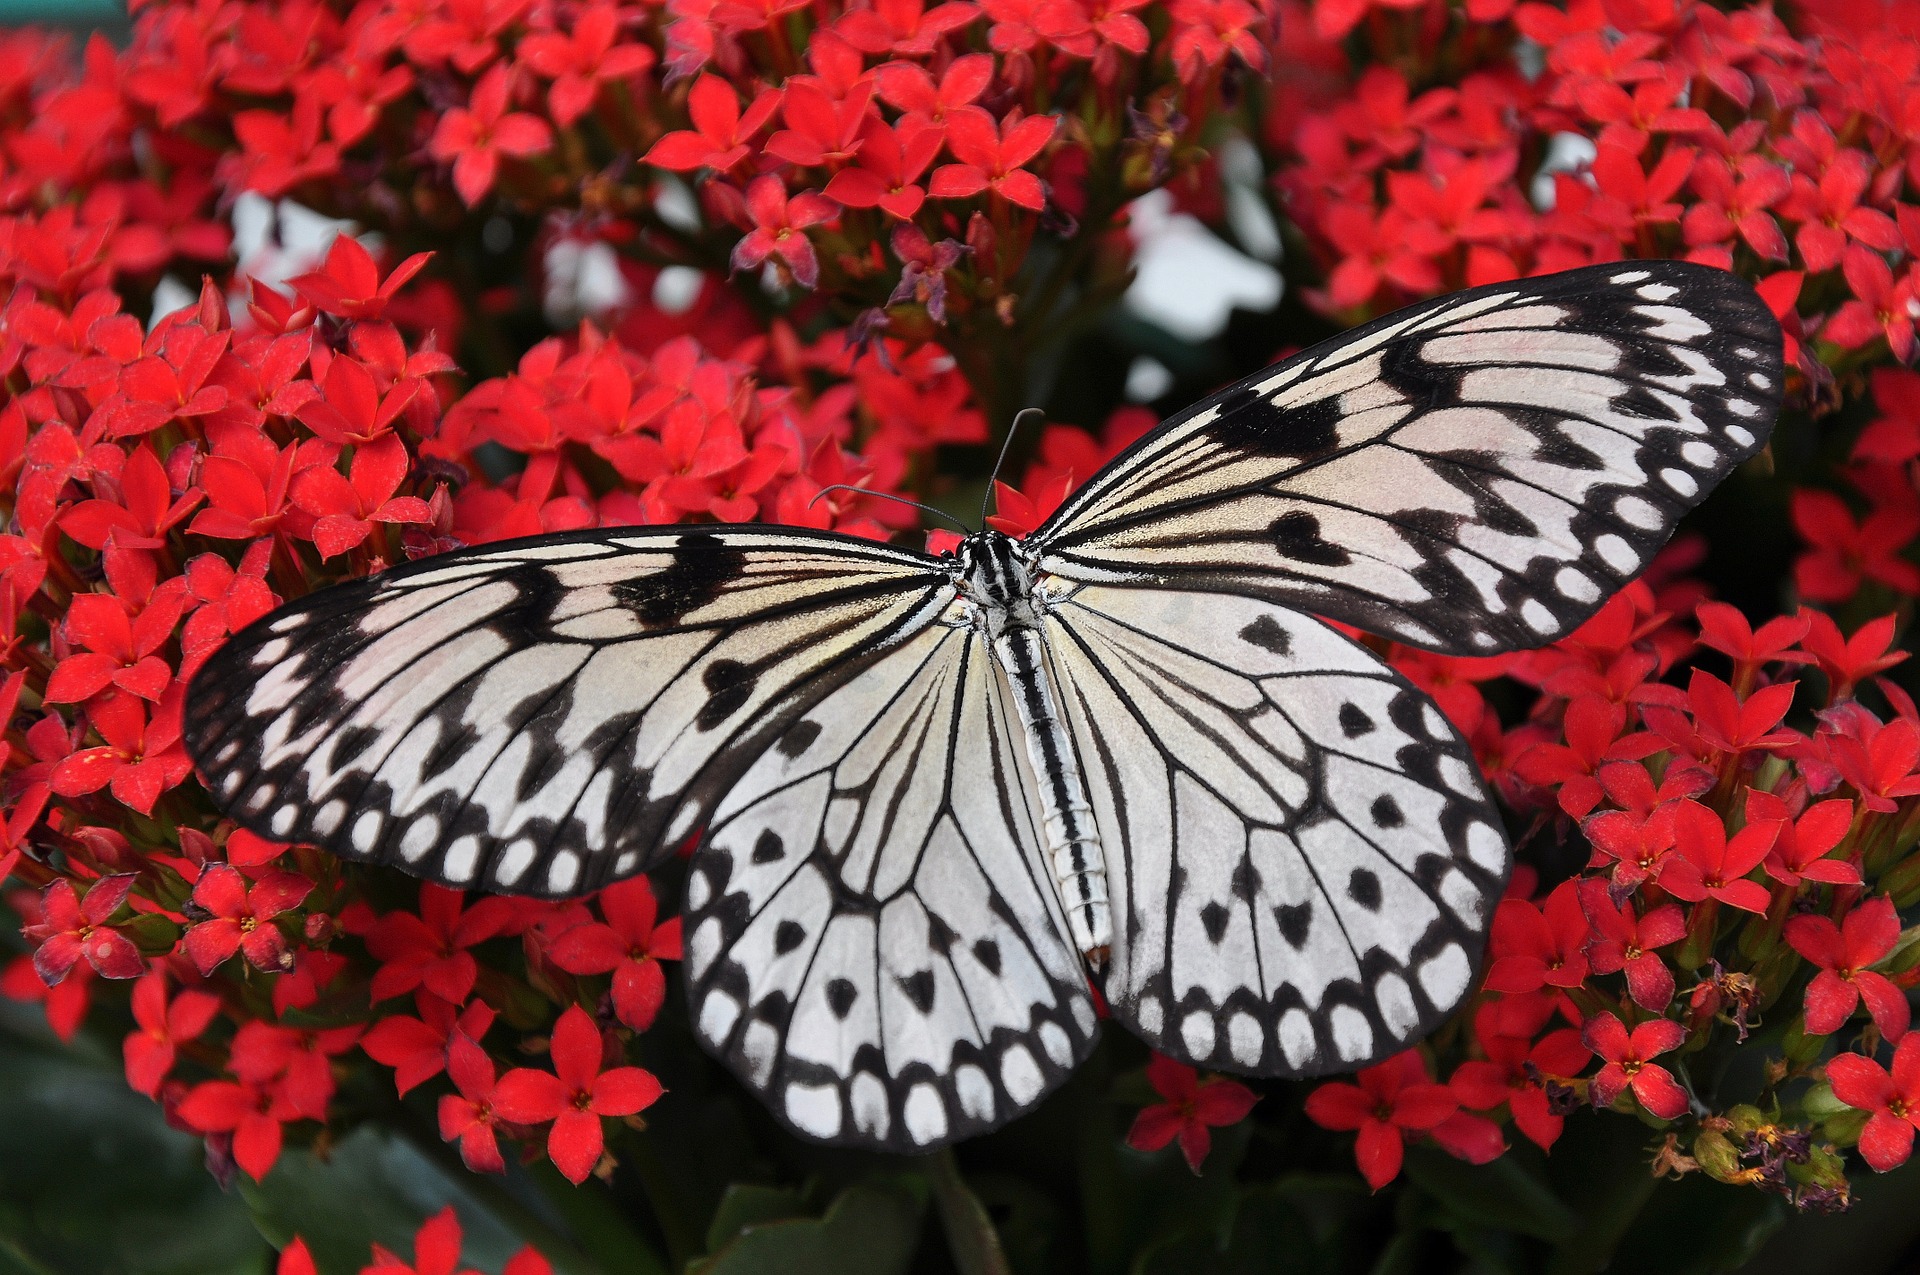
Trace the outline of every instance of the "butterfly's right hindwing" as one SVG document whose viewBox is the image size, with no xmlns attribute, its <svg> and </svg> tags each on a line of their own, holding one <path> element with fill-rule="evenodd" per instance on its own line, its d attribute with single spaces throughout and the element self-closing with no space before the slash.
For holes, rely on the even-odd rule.
<svg viewBox="0 0 1920 1275">
<path fill-rule="evenodd" d="M 386 862 L 445 884 L 548 896 L 575 896 L 647 868 L 698 826 L 731 779 L 793 714 L 938 614 L 951 588 L 932 559 L 877 544 L 797 531 L 713 527 L 614 530 L 566 534 L 446 555 L 300 599 L 233 637 L 193 679 L 185 722 L 186 745 L 220 805 L 261 836 L 317 844 L 350 859 Z"/>
<path fill-rule="evenodd" d="M 1024 771 L 1019 726 L 981 638 L 970 629 L 935 627 L 917 635 L 808 710 L 744 775 L 714 813 L 711 835 L 694 860 L 688 888 L 686 972 L 691 1015 L 704 1042 L 792 1128 L 816 1140 L 919 1153 L 995 1127 L 1039 1102 L 1091 1049 L 1095 1020 L 1079 955 L 1071 950 Z"/>
</svg>

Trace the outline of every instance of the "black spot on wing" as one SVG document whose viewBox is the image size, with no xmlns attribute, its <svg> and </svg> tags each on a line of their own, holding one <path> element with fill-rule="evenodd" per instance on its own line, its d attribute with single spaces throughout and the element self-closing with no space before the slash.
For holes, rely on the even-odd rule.
<svg viewBox="0 0 1920 1275">
<path fill-rule="evenodd" d="M 712 602 L 728 584 L 740 577 L 746 569 L 745 553 L 715 534 L 699 532 L 678 536 L 668 566 L 643 577 L 615 584 L 611 589 L 617 601 L 634 613 L 644 627 L 662 627 L 677 623 L 686 615 Z"/>
<path fill-rule="evenodd" d="M 785 856 L 785 847 L 782 838 L 770 828 L 762 831 L 755 844 L 751 856 L 751 861 L 756 864 L 763 864 L 778 861 Z"/>
<path fill-rule="evenodd" d="M 1356 704 L 1350 702 L 1342 705 L 1338 714 L 1339 723 L 1346 737 L 1352 739 L 1367 734 L 1376 728 L 1372 719 Z"/>
<path fill-rule="evenodd" d="M 1377 912 L 1381 906 L 1382 898 L 1381 884 L 1376 874 L 1366 868 L 1355 868 L 1351 874 L 1348 884 L 1348 895 L 1358 905 L 1371 912 Z"/>
<path fill-rule="evenodd" d="M 776 744 L 777 752 L 790 759 L 803 755 L 822 731 L 818 722 L 804 719 L 797 722 L 782 735 Z"/>
<path fill-rule="evenodd" d="M 1304 511 L 1292 511 L 1276 519 L 1269 529 L 1274 544 L 1283 557 L 1313 565 L 1335 567 L 1348 565 L 1351 555 L 1346 550 L 1321 538 L 1319 520 L 1314 514 Z"/>
<path fill-rule="evenodd" d="M 835 978 L 827 984 L 826 997 L 830 1008 L 837 1018 L 844 1020 L 850 1011 L 858 996 L 858 988 L 847 978 Z"/>
<path fill-rule="evenodd" d="M 1219 416 L 1204 429 L 1207 437 L 1219 446 L 1260 456 L 1281 459 L 1307 459 L 1330 452 L 1338 445 L 1339 399 L 1330 396 L 1282 411 L 1263 397 L 1243 388 L 1228 394 L 1219 404 Z"/>
<path fill-rule="evenodd" d="M 923 1015 L 931 1012 L 933 1005 L 936 985 L 932 970 L 923 969 L 911 975 L 898 979 L 898 983 L 910 1001 Z"/>
<path fill-rule="evenodd" d="M 1212 901 L 1200 910 L 1199 917 L 1210 942 L 1218 946 L 1224 936 L 1229 918 L 1229 911 L 1219 901 Z"/>
<path fill-rule="evenodd" d="M 1313 907 L 1309 902 L 1279 906 L 1275 911 L 1275 917 L 1282 936 L 1288 944 L 1296 950 L 1303 950 L 1308 937 L 1313 917 Z"/>
<path fill-rule="evenodd" d="M 717 728 L 741 709 L 750 699 L 757 684 L 758 672 L 752 667 L 735 660 L 719 659 L 708 665 L 701 677 L 709 697 L 696 716 L 695 723 L 697 729 L 704 732 Z"/>
<path fill-rule="evenodd" d="M 1001 970 L 1001 954 L 997 943 L 991 939 L 979 939 L 972 947 L 974 958 L 990 973 L 998 977 Z"/>
<path fill-rule="evenodd" d="M 774 944 L 776 954 L 785 955 L 799 947 L 806 937 L 806 928 L 791 920 L 782 920 L 775 929 Z"/>
<path fill-rule="evenodd" d="M 1291 635 L 1269 615 L 1262 614 L 1241 630 L 1240 637 L 1248 643 L 1282 656 L 1289 655 L 1291 648 Z"/>
</svg>

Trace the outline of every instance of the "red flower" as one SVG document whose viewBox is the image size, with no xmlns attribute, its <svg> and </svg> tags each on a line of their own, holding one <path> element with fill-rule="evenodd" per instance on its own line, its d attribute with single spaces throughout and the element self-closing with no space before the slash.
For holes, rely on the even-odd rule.
<svg viewBox="0 0 1920 1275">
<path fill-rule="evenodd" d="M 869 120 L 865 126 L 857 166 L 843 168 L 829 181 L 822 194 L 848 207 L 861 208 L 879 207 L 897 219 L 908 221 L 917 213 L 925 198 L 925 189 L 917 184 L 943 145 L 938 129 L 904 122 L 892 127 L 878 120 Z"/>
<path fill-rule="evenodd" d="M 665 997 L 665 976 L 658 962 L 682 959 L 681 920 L 676 916 L 656 926 L 656 900 L 647 877 L 636 877 L 604 889 L 596 900 L 606 923 L 590 923 L 572 927 L 555 940 L 548 955 L 554 964 L 574 975 L 613 973 L 612 1000 L 617 1018 L 636 1031 L 645 1031 L 652 1023 Z"/>
<path fill-rule="evenodd" d="M 184 990 L 168 1002 L 165 974 L 157 970 L 141 979 L 132 992 L 131 1007 L 138 1029 L 126 1036 L 123 1046 L 125 1072 L 129 1086 L 137 1092 L 153 1098 L 175 1061 L 177 1045 L 197 1038 L 207 1029 L 220 1007 L 220 998 L 207 992 Z"/>
<path fill-rule="evenodd" d="M 1883 337 L 1895 359 L 1906 363 L 1914 350 L 1914 285 L 1910 276 L 1897 280 L 1883 255 L 1858 244 L 1849 244 L 1842 253 L 1842 271 L 1854 299 L 1843 301 L 1819 335 L 1851 350 Z"/>
<path fill-rule="evenodd" d="M 1841 777 L 1859 793 L 1867 810 L 1888 814 L 1896 810 L 1900 799 L 1920 793 L 1920 775 L 1914 772 L 1920 761 L 1920 729 L 1906 718 L 1898 718 L 1884 726 L 1871 725 L 1864 740 L 1848 734 L 1837 734 L 1827 738 L 1831 758 Z"/>
<path fill-rule="evenodd" d="M 1810 601 L 1835 603 L 1850 600 L 1858 591 L 1863 579 L 1874 580 L 1906 594 L 1920 594 L 1920 568 L 1900 557 L 1901 551 L 1920 534 L 1920 514 L 1907 507 L 1878 508 L 1858 524 L 1841 498 L 1827 492 L 1803 488 L 1792 493 L 1792 517 L 1795 527 L 1812 547 L 1795 562 L 1795 582 L 1801 593 Z"/>
<path fill-rule="evenodd" d="M 1684 1028 L 1668 1018 L 1653 1018 L 1628 1030 L 1614 1014 L 1604 1012 L 1587 1019 L 1582 1030 L 1582 1042 L 1605 1063 L 1591 1079 L 1591 1097 L 1596 1106 L 1610 1106 L 1623 1091 L 1630 1088 L 1644 1109 L 1661 1119 L 1676 1119 L 1687 1110 L 1689 1098 L 1667 1069 L 1648 1060 L 1674 1049 L 1686 1038 Z"/>
<path fill-rule="evenodd" d="M 1660 875 L 1660 885 L 1677 898 L 1693 903 L 1710 897 L 1736 908 L 1758 913 L 1766 912 L 1770 898 L 1768 890 L 1758 882 L 1743 879 L 1765 860 L 1779 832 L 1778 824 L 1748 824 L 1729 840 L 1720 814 L 1692 800 L 1677 802 L 1672 813 L 1676 850 Z"/>
<path fill-rule="evenodd" d="M 1202 1082 L 1192 1067 L 1156 1053 L 1150 1060 L 1145 1071 L 1150 1084 L 1165 1101 L 1145 1107 L 1138 1113 L 1126 1137 L 1127 1144 L 1141 1151 L 1158 1151 L 1177 1139 L 1190 1170 L 1198 1176 L 1210 1149 L 1210 1127 L 1232 1126 L 1246 1117 L 1259 1097 L 1246 1086 L 1230 1079 L 1213 1076 Z"/>
<path fill-rule="evenodd" d="M 498 1146 L 492 1101 L 496 1083 L 495 1066 L 483 1049 L 464 1033 L 456 1030 L 447 1043 L 447 1070 L 459 1093 L 441 1096 L 437 1113 L 442 1140 L 459 1140 L 463 1162 L 474 1172 L 504 1172 L 505 1165 Z"/>
<path fill-rule="evenodd" d="M 1802 645 L 1828 679 L 1830 703 L 1850 696 L 1858 683 L 1906 660 L 1908 652 L 1889 649 L 1896 635 L 1896 617 L 1889 615 L 1867 622 L 1850 637 L 1844 636 L 1833 619 L 1821 611 L 1810 614 L 1810 626 Z"/>
<path fill-rule="evenodd" d="M 568 128 L 591 108 L 602 83 L 630 78 L 646 72 L 656 60 L 652 49 L 637 41 L 620 39 L 620 11 L 612 4 L 596 4 L 574 18 L 571 34 L 541 31 L 529 34 L 517 45 L 516 54 L 534 71 L 553 80 L 548 97 L 549 110 L 559 127 Z"/>
<path fill-rule="evenodd" d="M 433 253 L 415 253 L 403 261 L 382 282 L 376 260 L 358 240 L 349 234 L 336 235 L 320 268 L 291 278 L 286 282 L 317 310 L 352 320 L 381 320 L 393 296 L 428 264 Z"/>
<path fill-rule="evenodd" d="M 182 1121 L 201 1134 L 231 1134 L 233 1160 L 256 1181 L 263 1179 L 277 1160 L 283 1145 L 284 1123 L 300 1118 L 301 1113 L 280 1084 L 244 1079 L 240 1081 L 207 1081 L 193 1087 L 182 1099 L 175 1110 Z"/>
<path fill-rule="evenodd" d="M 1542 909 L 1520 899 L 1504 899 L 1497 907 L 1490 937 L 1491 962 L 1484 985 L 1490 990 L 1514 994 L 1531 993 L 1545 986 L 1568 988 L 1580 986 L 1590 972 L 1586 948 L 1590 929 L 1573 881 L 1562 882 L 1547 898 Z"/>
<path fill-rule="evenodd" d="M 409 460 L 404 443 L 392 434 L 356 448 L 346 477 L 330 464 L 314 465 L 296 474 L 292 489 L 293 503 L 316 519 L 311 536 L 323 559 L 333 557 L 362 543 L 373 531 L 373 523 L 418 524 L 431 521 L 428 503 L 416 497 L 394 495 L 408 474 Z"/>
<path fill-rule="evenodd" d="M 1769 876 L 1785 885 L 1796 887 L 1807 881 L 1831 884 L 1860 884 L 1861 877 L 1858 867 L 1848 861 L 1826 858 L 1845 837 L 1854 820 L 1853 802 L 1836 799 L 1813 804 L 1795 820 L 1786 802 L 1775 795 L 1749 789 L 1746 800 L 1746 818 L 1749 825 L 1768 821 L 1778 826 L 1778 836 L 1763 865 Z"/>
<path fill-rule="evenodd" d="M 836 98 L 817 76 L 794 76 L 786 82 L 781 111 L 788 128 L 774 133 L 763 147 L 765 153 L 799 167 L 841 167 L 862 150 L 862 135 L 872 115 L 870 104 L 875 85 L 869 77 L 859 81 L 843 96 Z"/>
<path fill-rule="evenodd" d="M 1583 695 L 1568 703 L 1563 723 L 1565 745 L 1546 740 L 1528 748 L 1514 759 L 1513 772 L 1528 783 L 1559 787 L 1558 804 L 1565 813 L 1577 819 L 1588 815 L 1601 800 L 1604 793 L 1594 774 L 1602 764 L 1612 761 L 1637 761 L 1660 749 L 1659 740 L 1644 731 L 1622 735 L 1628 717 L 1624 706 L 1595 695 Z"/>
<path fill-rule="evenodd" d="M 1900 936 L 1901 923 L 1891 900 L 1879 895 L 1852 909 L 1838 926 L 1828 917 L 1811 913 L 1789 918 L 1783 934 L 1793 950 L 1820 968 L 1805 994 L 1806 1032 L 1812 1035 L 1826 1035 L 1840 1029 L 1864 998 L 1874 1022 L 1886 1039 L 1897 1040 L 1909 1029 L 1910 1010 L 1904 993 L 1883 975 L 1866 968 L 1888 956 Z"/>
<path fill-rule="evenodd" d="M 85 650 L 62 660 L 46 683 L 45 701 L 56 704 L 85 701 L 111 685 L 150 701 L 158 701 L 172 680 L 173 669 L 155 652 L 169 640 L 188 602 L 185 590 L 176 587 L 158 594 L 134 616 L 120 597 L 98 593 L 76 594 L 70 601 L 63 625 L 67 638 Z"/>
<path fill-rule="evenodd" d="M 1592 936 L 1585 949 L 1594 973 L 1609 974 L 1624 971 L 1631 999 L 1642 1008 L 1658 1014 L 1670 1003 L 1675 991 L 1674 975 L 1657 953 L 1657 949 L 1679 941 L 1686 934 L 1686 920 L 1681 908 L 1668 902 L 1639 915 L 1629 902 L 1614 902 L 1606 882 L 1590 879 L 1579 882 L 1580 903 L 1592 927 Z"/>
<path fill-rule="evenodd" d="M 1700 157 L 1692 175 L 1693 187 L 1702 200 L 1688 209 L 1682 224 L 1688 244 L 1718 243 L 1738 234 L 1759 256 L 1785 262 L 1788 242 L 1769 209 L 1784 200 L 1792 186 L 1786 169 L 1755 154 L 1740 157 L 1737 169 L 1719 154 L 1708 153 Z"/>
<path fill-rule="evenodd" d="M 1916 1126 L 1920 1128 L 1920 1034 L 1909 1033 L 1898 1040 L 1890 1072 L 1867 1055 L 1841 1053 L 1828 1062 L 1826 1072 L 1836 1098 L 1850 1106 L 1872 1113 L 1860 1137 L 1859 1148 L 1868 1165 L 1878 1172 L 1886 1172 L 1906 1162 L 1911 1154 Z"/>
<path fill-rule="evenodd" d="M 117 498 L 84 499 L 60 517 L 60 528 L 76 542 L 99 551 L 110 542 L 122 548 L 151 549 L 162 547 L 167 533 L 198 505 L 203 497 L 199 489 L 189 489 L 175 499 L 167 473 L 149 446 L 141 445 L 128 456 L 119 474 Z"/>
<path fill-rule="evenodd" d="M 818 195 L 805 193 L 788 197 L 783 180 L 770 175 L 756 178 L 747 191 L 747 205 L 756 227 L 734 247 L 730 264 L 733 271 L 756 268 L 773 256 L 778 256 L 801 286 L 810 289 L 818 282 L 818 262 L 813 246 L 803 231 L 808 227 L 831 220 L 837 213 L 832 203 Z"/>
<path fill-rule="evenodd" d="M 1550 1084 L 1568 1093 L 1567 1081 L 1582 1072 L 1591 1056 L 1575 1028 L 1563 1028 L 1547 1033 L 1536 1041 L 1531 1038 L 1553 1014 L 1551 1002 L 1526 1015 L 1525 1031 L 1519 1035 L 1500 1030 L 1500 1020 L 1516 1001 L 1486 1005 L 1475 1016 L 1475 1031 L 1487 1060 L 1462 1062 L 1448 1084 L 1463 1106 L 1486 1111 L 1505 1101 L 1519 1131 L 1542 1149 L 1550 1149 L 1564 1129 L 1564 1118 L 1549 1092 Z"/>
<path fill-rule="evenodd" d="M 362 1268 L 361 1275 L 481 1275 L 470 1269 L 459 1270 L 462 1234 L 456 1213 L 450 1204 L 422 1225 L 416 1234 L 413 1259 L 410 1264 L 378 1244 L 372 1246 L 373 1264 Z"/>
<path fill-rule="evenodd" d="M 693 130 L 666 133 L 650 150 L 642 162 L 674 171 L 686 172 L 705 167 L 720 173 L 728 172 L 754 152 L 748 142 L 761 130 L 780 104 L 780 93 L 771 91 L 761 94 L 742 116 L 736 91 L 724 78 L 705 74 L 692 85 L 687 102 Z"/>
<path fill-rule="evenodd" d="M 965 106 L 950 113 L 947 124 L 947 145 L 960 163 L 942 166 L 934 172 L 928 190 L 936 198 L 966 198 L 988 190 L 1032 211 L 1040 211 L 1045 205 L 1045 188 L 1038 177 L 1022 168 L 1050 142 L 1058 123 L 1050 116 L 1034 116 L 1022 119 L 1016 111 L 1008 115 L 997 130 L 992 116 L 978 107 Z"/>
<path fill-rule="evenodd" d="M 184 950 L 204 976 L 241 951 L 256 968 L 270 972 L 285 972 L 295 964 L 279 928 L 272 919 L 298 906 L 313 889 L 313 882 L 296 872 L 272 871 L 250 886 L 238 870 L 225 864 L 209 864 L 195 886 L 189 907 L 208 918 L 189 927 L 183 939 Z"/>
<path fill-rule="evenodd" d="M 1458 1111 L 1459 1101 L 1448 1087 L 1432 1082 L 1420 1053 L 1411 1049 L 1357 1073 L 1353 1083 L 1325 1082 L 1308 1095 L 1304 1109 L 1309 1118 L 1326 1129 L 1357 1130 L 1356 1161 L 1364 1178 L 1376 1191 L 1394 1179 L 1402 1167 L 1406 1135 L 1430 1132 Z"/>
<path fill-rule="evenodd" d="M 431 884 L 421 885 L 417 912 L 393 911 L 379 918 L 365 938 L 369 952 L 383 964 L 372 980 L 371 997 L 376 1003 L 421 987 L 453 1005 L 464 1003 L 478 975 L 478 964 L 466 949 L 501 934 L 513 922 L 515 904 L 502 896 L 486 896 L 463 911 L 464 893 Z"/>
<path fill-rule="evenodd" d="M 395 423 L 423 388 L 421 381 L 411 378 L 398 381 L 382 396 L 371 370 L 357 359 L 344 355 L 331 358 L 323 378 L 321 394 L 302 405 L 297 412 L 298 419 L 318 436 L 339 447 L 387 440 Z"/>
<path fill-rule="evenodd" d="M 469 207 L 478 204 L 493 187 L 500 157 L 526 158 L 545 152 L 552 147 L 553 135 L 548 123 L 531 114 L 508 111 L 510 84 L 507 65 L 497 64 L 475 85 L 467 108 L 452 108 L 441 116 L 427 148 L 434 159 L 453 162 L 453 180 L 457 192 Z"/>
<path fill-rule="evenodd" d="M 456 1012 L 456 1006 L 424 990 L 415 992 L 420 1018 L 398 1015 L 385 1016 L 371 1027 L 360 1043 L 370 1057 L 394 1070 L 397 1092 L 402 1096 L 446 1068 L 450 1038 L 457 1032 L 476 1042 L 483 1038 L 495 1018 L 493 1009 L 477 998 Z"/>
<path fill-rule="evenodd" d="M 161 793 L 184 781 L 192 769 L 181 742 L 181 716 L 184 688 L 177 680 L 154 708 L 150 721 L 144 700 L 111 689 L 89 703 L 86 712 L 88 723 L 105 744 L 75 752 L 55 764 L 49 781 L 54 792 L 63 796 L 81 796 L 109 786 L 113 797 L 143 815 L 150 813 Z"/>
<path fill-rule="evenodd" d="M 36 941 L 32 966 L 48 987 L 58 985 L 83 958 L 101 976 L 118 979 L 138 978 L 147 968 L 132 940 L 108 924 L 109 918 L 121 907 L 137 877 L 132 873 L 98 879 L 83 897 L 77 896 L 72 883 L 63 877 L 50 883 L 40 897 L 41 915 L 38 921 L 22 928 L 23 937 Z"/>
<path fill-rule="evenodd" d="M 584 1181 L 601 1157 L 604 1141 L 601 1117 L 634 1115 L 652 1104 L 663 1092 L 658 1080 L 638 1067 L 624 1066 L 602 1071 L 604 1040 L 588 1015 L 576 1005 L 564 1011 L 554 1028 L 550 1049 L 556 1073 L 518 1067 L 501 1077 L 493 1092 L 493 1109 L 500 1117 L 519 1124 L 553 1123 L 548 1138 L 549 1155 L 565 1177 L 577 1184 Z"/>
</svg>

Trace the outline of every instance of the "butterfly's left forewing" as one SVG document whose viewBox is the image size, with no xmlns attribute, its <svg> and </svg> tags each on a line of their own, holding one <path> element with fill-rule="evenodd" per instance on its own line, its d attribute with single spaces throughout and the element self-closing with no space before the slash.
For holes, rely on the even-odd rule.
<svg viewBox="0 0 1920 1275">
<path fill-rule="evenodd" d="M 386 862 L 441 883 L 551 896 L 577 895 L 649 867 L 696 828 L 732 779 L 786 721 L 872 659 L 933 621 L 952 594 L 949 579 L 933 560 L 878 544 L 796 530 L 684 526 L 570 533 L 443 555 L 300 599 L 234 636 L 193 679 L 185 720 L 186 745 L 224 809 L 261 836 L 318 844 L 346 858 Z"/>
<path fill-rule="evenodd" d="M 1678 261 L 1623 262 L 1468 290 L 1406 308 L 1311 348 L 1232 386 L 1153 431 L 1078 490 L 1034 536 L 1045 570 L 1075 580 L 1246 593 L 1334 618 L 1429 649 L 1472 656 L 1541 645 L 1571 631 L 1650 560 L 1687 510 L 1768 438 L 1784 385 L 1780 327 L 1750 286 L 1728 272 Z"/>
<path fill-rule="evenodd" d="M 788 1125 L 813 1138 L 894 1151 L 923 1151 L 997 1126 L 1040 1101 L 1091 1048 L 1095 1020 L 1079 955 L 1070 950 L 1054 883 L 1048 878 L 1015 718 L 981 639 L 972 629 L 937 626 L 916 636 L 808 710 L 748 771 L 714 813 L 711 834 L 695 858 L 688 886 L 687 971 L 691 1015 L 702 1038 Z"/>
<path fill-rule="evenodd" d="M 1467 995 L 1510 860 L 1507 844 L 1465 744 L 1430 700 L 1369 653 L 1309 616 L 1254 599 L 1201 592 L 1086 586 L 1055 602 L 1048 621 L 1053 668 L 1105 846 L 1113 924 L 1112 950 L 1104 988 L 1115 1015 L 1157 1049 L 1201 1066 L 1264 1075 L 1309 1075 L 1355 1068 L 1401 1050 L 1433 1029 Z"/>
</svg>

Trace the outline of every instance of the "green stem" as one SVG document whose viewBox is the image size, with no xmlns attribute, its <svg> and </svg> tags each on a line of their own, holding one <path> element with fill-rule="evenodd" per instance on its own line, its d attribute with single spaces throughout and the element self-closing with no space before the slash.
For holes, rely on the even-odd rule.
<svg viewBox="0 0 1920 1275">
<path fill-rule="evenodd" d="M 928 1172 L 939 1213 L 948 1238 L 949 1252 L 960 1275 L 1010 1275 L 1011 1268 L 1002 1249 L 997 1232 L 982 1205 L 961 1176 L 951 1148 L 943 1148 L 928 1159 Z"/>
</svg>

